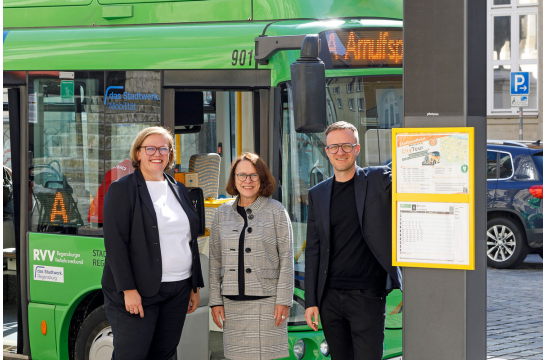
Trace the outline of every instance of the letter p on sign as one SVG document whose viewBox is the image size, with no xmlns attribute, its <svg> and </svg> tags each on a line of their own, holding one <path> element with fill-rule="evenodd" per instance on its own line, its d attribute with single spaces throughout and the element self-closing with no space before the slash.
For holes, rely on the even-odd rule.
<svg viewBox="0 0 545 360">
<path fill-rule="evenodd" d="M 529 81 L 529 72 L 511 72 L 511 95 L 528 95 L 530 86 Z"/>
</svg>

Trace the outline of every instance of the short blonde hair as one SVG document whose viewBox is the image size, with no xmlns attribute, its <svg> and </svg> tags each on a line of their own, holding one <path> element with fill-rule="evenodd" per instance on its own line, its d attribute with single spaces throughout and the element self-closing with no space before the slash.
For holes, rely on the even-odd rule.
<svg viewBox="0 0 545 360">
<path fill-rule="evenodd" d="M 331 131 L 347 129 L 352 130 L 356 139 L 356 143 L 359 144 L 359 137 L 357 128 L 352 124 L 344 121 L 338 121 L 328 126 L 325 133 L 326 138 L 327 136 Z"/>
<path fill-rule="evenodd" d="M 146 138 L 151 135 L 161 135 L 165 137 L 168 141 L 170 150 L 169 161 L 164 170 L 169 170 L 173 168 L 176 158 L 174 138 L 171 132 L 167 129 L 163 127 L 157 126 L 143 129 L 139 132 L 134 140 L 130 150 L 130 157 L 132 164 L 134 168 L 138 168 L 140 165 L 137 154 L 141 145 Z"/>
</svg>

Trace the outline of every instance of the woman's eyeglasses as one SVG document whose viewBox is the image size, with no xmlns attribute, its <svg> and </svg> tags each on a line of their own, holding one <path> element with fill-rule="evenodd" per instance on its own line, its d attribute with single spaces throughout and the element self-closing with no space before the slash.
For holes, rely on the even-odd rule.
<svg viewBox="0 0 545 360">
<path fill-rule="evenodd" d="M 349 153 L 352 152 L 353 148 L 357 146 L 359 144 L 342 143 L 344 144 L 333 144 L 326 146 L 326 147 L 331 154 L 335 154 L 338 152 L 339 148 L 342 148 L 345 153 Z"/>
<path fill-rule="evenodd" d="M 160 155 L 166 155 L 170 154 L 171 150 L 171 148 L 169 147 L 164 147 L 144 146 L 140 146 L 139 149 L 142 148 L 144 148 L 146 153 L 148 156 L 152 156 L 156 154 L 157 151 L 159 151 Z"/>
<path fill-rule="evenodd" d="M 259 175 L 255 173 L 253 174 L 237 173 L 239 174 L 235 174 L 240 181 L 244 181 L 249 177 L 252 182 L 255 182 L 259 180 Z"/>
</svg>

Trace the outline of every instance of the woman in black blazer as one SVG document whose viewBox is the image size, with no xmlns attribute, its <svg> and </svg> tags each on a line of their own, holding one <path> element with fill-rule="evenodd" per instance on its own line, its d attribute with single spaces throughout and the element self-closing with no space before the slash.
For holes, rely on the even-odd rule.
<svg viewBox="0 0 545 360">
<path fill-rule="evenodd" d="M 151 127 L 141 131 L 134 140 L 130 153 L 135 172 L 111 183 L 104 201 L 104 238 L 107 255 L 102 280 L 106 313 L 114 335 L 114 350 L 112 359 L 121 360 L 156 359 L 171 359 L 179 342 L 186 314 L 196 310 L 199 303 L 199 288 L 204 286 L 197 244 L 199 218 L 189 199 L 186 187 L 163 172 L 173 166 L 175 159 L 173 136 L 163 127 Z"/>
</svg>

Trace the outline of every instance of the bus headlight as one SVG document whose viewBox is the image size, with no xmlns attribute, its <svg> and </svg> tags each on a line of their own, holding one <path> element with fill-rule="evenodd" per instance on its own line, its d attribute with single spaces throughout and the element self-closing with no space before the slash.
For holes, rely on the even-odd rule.
<svg viewBox="0 0 545 360">
<path fill-rule="evenodd" d="M 326 357 L 330 356 L 329 355 L 329 348 L 326 340 L 324 339 L 320 345 L 320 349 L 322 354 Z"/>
<path fill-rule="evenodd" d="M 294 354 L 298 360 L 300 360 L 304 357 L 306 349 L 304 341 L 301 339 L 299 339 L 295 344 L 293 349 L 294 353 Z"/>
</svg>

